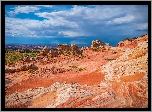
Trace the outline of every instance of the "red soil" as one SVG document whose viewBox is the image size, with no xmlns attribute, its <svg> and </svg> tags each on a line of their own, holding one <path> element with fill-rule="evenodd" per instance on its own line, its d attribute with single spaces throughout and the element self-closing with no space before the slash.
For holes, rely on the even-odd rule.
<svg viewBox="0 0 152 112">
<path fill-rule="evenodd" d="M 144 73 L 135 73 L 134 75 L 128 76 L 123 76 L 119 79 L 121 79 L 121 81 L 126 82 L 132 82 L 141 80 L 146 74 Z"/>
<path fill-rule="evenodd" d="M 70 83 L 71 82 L 77 82 L 81 84 L 94 85 L 98 85 L 104 78 L 104 74 L 99 73 L 99 72 L 96 71 L 88 74 L 86 74 L 79 76 L 66 80 L 66 81 Z"/>
<path fill-rule="evenodd" d="M 99 73 L 99 72 L 96 71 L 88 74 L 84 74 L 79 76 L 71 77 L 63 77 L 59 75 L 55 76 L 57 77 L 52 77 L 43 79 L 39 78 L 30 78 L 27 80 L 21 82 L 21 84 L 17 83 L 18 84 L 15 84 L 9 88 L 6 92 L 6 94 L 11 94 L 15 92 L 16 91 L 21 92 L 26 90 L 30 88 L 43 87 L 41 86 L 46 87 L 47 87 L 51 85 L 56 82 L 61 82 L 66 81 L 67 83 L 76 82 L 80 83 L 81 84 L 94 85 L 98 85 L 104 78 L 104 74 Z"/>
<path fill-rule="evenodd" d="M 43 87 L 47 87 L 51 85 L 56 82 L 61 82 L 65 81 L 68 83 L 73 82 L 77 82 L 81 84 L 94 85 L 98 85 L 104 78 L 104 74 L 98 72 L 100 69 L 101 71 L 100 67 L 108 62 L 105 58 L 117 58 L 122 55 L 118 53 L 116 54 L 114 54 L 109 51 L 105 52 L 96 52 L 89 50 L 83 53 L 88 57 L 81 59 L 80 58 L 78 62 L 77 60 L 77 65 L 80 66 L 80 65 L 85 67 L 87 69 L 83 71 L 74 72 L 76 71 L 66 71 L 65 73 L 53 75 L 49 75 L 49 77 L 45 78 L 37 77 L 29 78 L 26 80 L 22 79 L 22 81 L 11 86 L 6 90 L 6 95 L 14 93 L 16 91 L 21 92 L 26 90 L 30 88 Z M 39 65 L 39 67 L 43 67 L 45 65 Z M 63 60 L 58 57 L 59 59 L 63 61 L 64 59 Z M 91 63 L 94 62 L 96 63 Z M 65 66 L 67 65 L 62 65 Z M 24 75 L 26 75 L 25 73 Z"/>
</svg>

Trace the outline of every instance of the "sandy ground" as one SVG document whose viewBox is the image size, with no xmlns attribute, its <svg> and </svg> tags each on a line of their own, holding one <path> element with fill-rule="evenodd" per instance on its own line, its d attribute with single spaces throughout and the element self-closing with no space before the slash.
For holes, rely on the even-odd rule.
<svg viewBox="0 0 152 112">
<path fill-rule="evenodd" d="M 76 70 L 78 69 L 74 69 L 71 71 L 67 71 L 64 73 L 53 74 L 47 73 L 43 74 L 42 77 L 37 74 L 33 77 L 28 77 L 31 75 L 27 72 L 20 72 L 11 74 L 10 76 L 14 76 L 13 77 L 9 77 L 9 75 L 7 75 L 5 76 L 10 78 L 14 84 L 7 85 L 9 89 L 6 90 L 6 94 L 10 94 L 16 91 L 20 92 L 23 91 L 27 90 L 28 88 L 43 87 L 41 86 L 45 87 L 49 86 L 54 83 L 57 82 L 61 82 L 66 81 L 67 83 L 76 82 L 81 83 L 79 84 L 98 85 L 104 77 L 104 75 L 105 74 L 101 73 L 100 67 L 108 62 L 105 58 L 117 58 L 123 54 L 120 53 L 114 54 L 109 51 L 110 52 L 101 52 L 103 51 L 95 52 L 90 50 L 86 50 L 84 53 L 85 58 L 82 59 L 77 57 L 77 58 L 72 57 L 69 59 L 66 58 L 68 57 L 58 57 L 56 58 L 57 62 L 53 64 L 39 65 L 41 64 L 36 63 L 36 67 L 37 65 L 40 71 L 40 69 L 46 67 L 48 68 L 52 66 L 62 67 L 63 68 L 71 68 L 68 66 L 76 66 L 79 68 L 85 68 L 85 70 L 81 71 Z M 62 65 L 60 64 L 62 61 Z M 43 77 L 46 76 L 48 77 Z M 67 61 L 68 60 L 70 61 Z"/>
</svg>

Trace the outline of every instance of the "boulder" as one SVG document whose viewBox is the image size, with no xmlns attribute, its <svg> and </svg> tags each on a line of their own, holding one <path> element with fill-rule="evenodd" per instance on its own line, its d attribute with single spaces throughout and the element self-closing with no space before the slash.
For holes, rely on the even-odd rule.
<svg viewBox="0 0 152 112">
<path fill-rule="evenodd" d="M 79 47 L 73 44 L 71 44 L 70 48 L 71 54 L 75 55 L 79 54 L 83 54 L 82 53 L 79 48 Z"/>
<path fill-rule="evenodd" d="M 58 50 L 51 49 L 49 52 L 49 55 L 52 57 L 57 57 L 58 56 L 60 52 L 56 51 Z"/>
<path fill-rule="evenodd" d="M 70 50 L 70 46 L 66 44 L 58 44 L 57 50 L 60 51 L 69 51 Z"/>
<path fill-rule="evenodd" d="M 108 50 L 112 47 L 108 44 L 110 43 L 106 43 L 104 46 L 105 49 Z"/>
<path fill-rule="evenodd" d="M 31 61 L 29 56 L 25 56 L 27 57 L 23 57 L 23 61 L 26 62 L 30 62 Z"/>
<path fill-rule="evenodd" d="M 74 44 L 69 45 L 65 44 L 58 44 L 57 50 L 56 54 L 54 51 L 50 51 L 50 55 L 51 53 L 53 56 L 56 55 L 54 56 L 58 55 L 62 55 L 60 54 L 67 55 L 74 54 L 72 55 L 82 54 L 83 51 L 82 50 L 80 51 L 79 47 Z M 58 54 L 57 55 L 57 53 L 58 53 Z"/>
<path fill-rule="evenodd" d="M 42 52 L 41 50 L 39 55 L 42 56 L 46 56 L 49 52 L 49 51 L 46 46 L 42 49 Z"/>
<path fill-rule="evenodd" d="M 5 68 L 5 73 L 12 73 L 16 72 L 15 68 Z"/>
<path fill-rule="evenodd" d="M 29 69 L 38 70 L 38 67 L 34 64 L 29 64 L 27 68 L 29 71 Z"/>
<path fill-rule="evenodd" d="M 32 57 L 31 56 L 30 61 L 35 61 L 35 59 L 36 58 Z"/>
<path fill-rule="evenodd" d="M 100 40 L 96 40 L 95 42 L 93 39 L 92 43 L 91 48 L 103 48 L 105 46 L 103 45 L 107 45 L 105 43 Z"/>
<path fill-rule="evenodd" d="M 19 67 L 20 69 L 20 71 L 24 71 L 28 70 L 27 65 L 23 65 Z"/>
<path fill-rule="evenodd" d="M 93 40 L 92 42 L 91 49 L 95 50 L 99 49 L 108 50 L 112 47 L 108 44 L 110 43 L 105 43 L 100 40 L 96 40 L 96 41 Z"/>
<path fill-rule="evenodd" d="M 32 64 L 24 64 L 26 65 L 21 65 L 21 66 L 14 68 L 16 67 L 6 67 L 5 69 L 5 73 L 13 73 L 22 71 L 26 71 L 30 69 L 37 70 L 38 70 L 38 67 L 36 65 Z"/>
</svg>

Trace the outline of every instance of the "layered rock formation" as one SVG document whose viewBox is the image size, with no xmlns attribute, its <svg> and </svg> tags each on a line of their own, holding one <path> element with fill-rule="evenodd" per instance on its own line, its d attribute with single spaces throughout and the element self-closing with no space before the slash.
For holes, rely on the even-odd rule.
<svg viewBox="0 0 152 112">
<path fill-rule="evenodd" d="M 91 48 L 97 48 L 104 47 L 105 43 L 100 40 L 96 40 L 95 42 L 93 39 L 92 43 Z"/>
<path fill-rule="evenodd" d="M 145 39 L 145 42 L 147 38 L 148 39 L 147 37 L 149 36 L 146 34 L 144 35 L 143 35 L 137 38 L 138 37 L 131 38 L 127 38 L 119 42 L 116 46 L 117 47 L 131 48 L 132 48 L 136 47 L 139 41 L 143 40 L 144 41 Z"/>
<path fill-rule="evenodd" d="M 51 49 L 49 52 L 49 55 L 52 57 L 57 57 L 59 55 L 63 53 L 61 53 L 56 50 Z"/>
<path fill-rule="evenodd" d="M 79 47 L 73 44 L 69 45 L 65 44 L 58 44 L 57 51 L 58 49 L 59 54 L 67 54 L 78 55 L 82 54 L 82 52 L 79 48 Z"/>
<path fill-rule="evenodd" d="M 31 76 L 27 73 L 25 78 L 25 71 L 22 76 L 21 73 L 23 72 L 15 73 L 14 74 L 6 77 L 12 77 L 12 85 L 6 86 L 6 91 L 5 102 L 6 108 L 43 108 L 147 108 L 148 106 L 148 35 L 145 35 L 133 40 L 131 44 L 130 42 L 129 45 L 133 44 L 134 48 L 129 48 L 128 44 L 125 44 L 128 47 L 119 46 L 114 49 L 117 50 L 124 51 L 122 52 L 117 51 L 117 53 L 105 52 L 94 52 L 88 49 L 84 52 L 85 58 L 68 58 L 65 56 L 61 57 L 57 57 L 51 58 L 47 57 L 49 53 L 45 57 L 44 55 L 42 59 L 50 62 L 46 65 L 39 66 L 39 62 L 35 65 L 39 67 L 38 71 L 33 78 L 28 78 Z M 69 52 L 69 50 L 78 51 L 77 47 L 74 47 L 66 45 L 59 45 L 58 50 L 53 54 L 58 53 L 57 51 Z M 85 68 L 84 71 L 79 71 L 79 68 Z M 138 43 L 135 47 L 134 40 Z M 94 44 L 94 47 L 100 47 Z M 78 69 L 77 72 L 73 70 Z M 27 79 L 23 81 L 21 79 Z M 50 54 L 53 52 L 52 50 Z"/>
<path fill-rule="evenodd" d="M 80 55 L 84 52 L 81 50 L 80 50 L 78 46 L 71 44 L 72 45 L 62 44 L 58 44 L 58 45 L 57 49 L 52 49 L 49 51 L 46 46 L 45 46 L 38 56 L 37 55 L 37 59 L 41 59 L 45 57 L 45 56 L 49 56 L 53 58 L 54 57 L 56 57 L 60 55 Z"/>
<path fill-rule="evenodd" d="M 49 52 L 49 51 L 46 46 L 42 49 L 42 50 L 39 55 L 42 56 L 46 56 Z"/>
<path fill-rule="evenodd" d="M 17 67 L 10 67 L 6 66 L 5 69 L 5 73 L 13 73 L 22 71 L 26 71 L 32 69 L 33 70 L 37 70 L 38 68 L 35 64 L 31 63 L 27 64 L 21 65 Z"/>
<path fill-rule="evenodd" d="M 91 47 L 93 49 L 98 49 L 100 48 L 108 50 L 112 47 L 108 44 L 110 43 L 105 43 L 100 40 L 96 40 L 95 42 L 93 39 Z"/>
<path fill-rule="evenodd" d="M 124 53 L 122 56 L 102 67 L 102 71 L 106 74 L 104 79 L 107 84 L 111 85 L 112 89 L 113 90 L 114 90 L 118 99 L 115 99 L 115 103 L 117 104 L 118 102 L 122 104 L 121 106 L 123 107 L 138 108 L 147 108 L 148 106 L 148 64 L 148 36 L 144 36 L 143 38 L 141 37 L 137 38 L 140 40 L 144 40 L 142 39 L 145 38 L 145 41 L 139 41 L 136 47 L 132 49 L 128 48 Z"/>
</svg>

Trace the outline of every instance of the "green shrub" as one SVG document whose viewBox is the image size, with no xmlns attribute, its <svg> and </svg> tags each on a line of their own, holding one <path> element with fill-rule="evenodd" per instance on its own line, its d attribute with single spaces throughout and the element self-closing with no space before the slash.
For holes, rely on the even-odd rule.
<svg viewBox="0 0 152 112">
<path fill-rule="evenodd" d="M 72 68 L 77 68 L 77 66 L 68 66 Z"/>
<path fill-rule="evenodd" d="M 19 52 L 15 50 L 6 50 L 5 53 L 5 64 L 11 63 L 15 63 L 21 59 L 22 58 L 26 56 L 33 57 L 35 57 L 38 53 L 39 55 L 39 51 L 31 52 L 33 51 L 28 51 L 28 53 L 24 52 Z"/>
<path fill-rule="evenodd" d="M 31 69 L 29 69 L 28 71 L 29 73 L 33 73 L 37 70 Z"/>
<path fill-rule="evenodd" d="M 80 68 L 77 70 L 81 71 L 86 70 L 86 68 Z"/>
<path fill-rule="evenodd" d="M 96 48 L 94 48 L 93 51 L 97 52 L 100 51 Z"/>
<path fill-rule="evenodd" d="M 79 57 L 80 58 L 85 58 L 86 56 L 85 57 L 82 53 Z"/>
<path fill-rule="evenodd" d="M 106 58 L 105 60 L 109 61 L 116 60 L 115 58 Z"/>
</svg>

